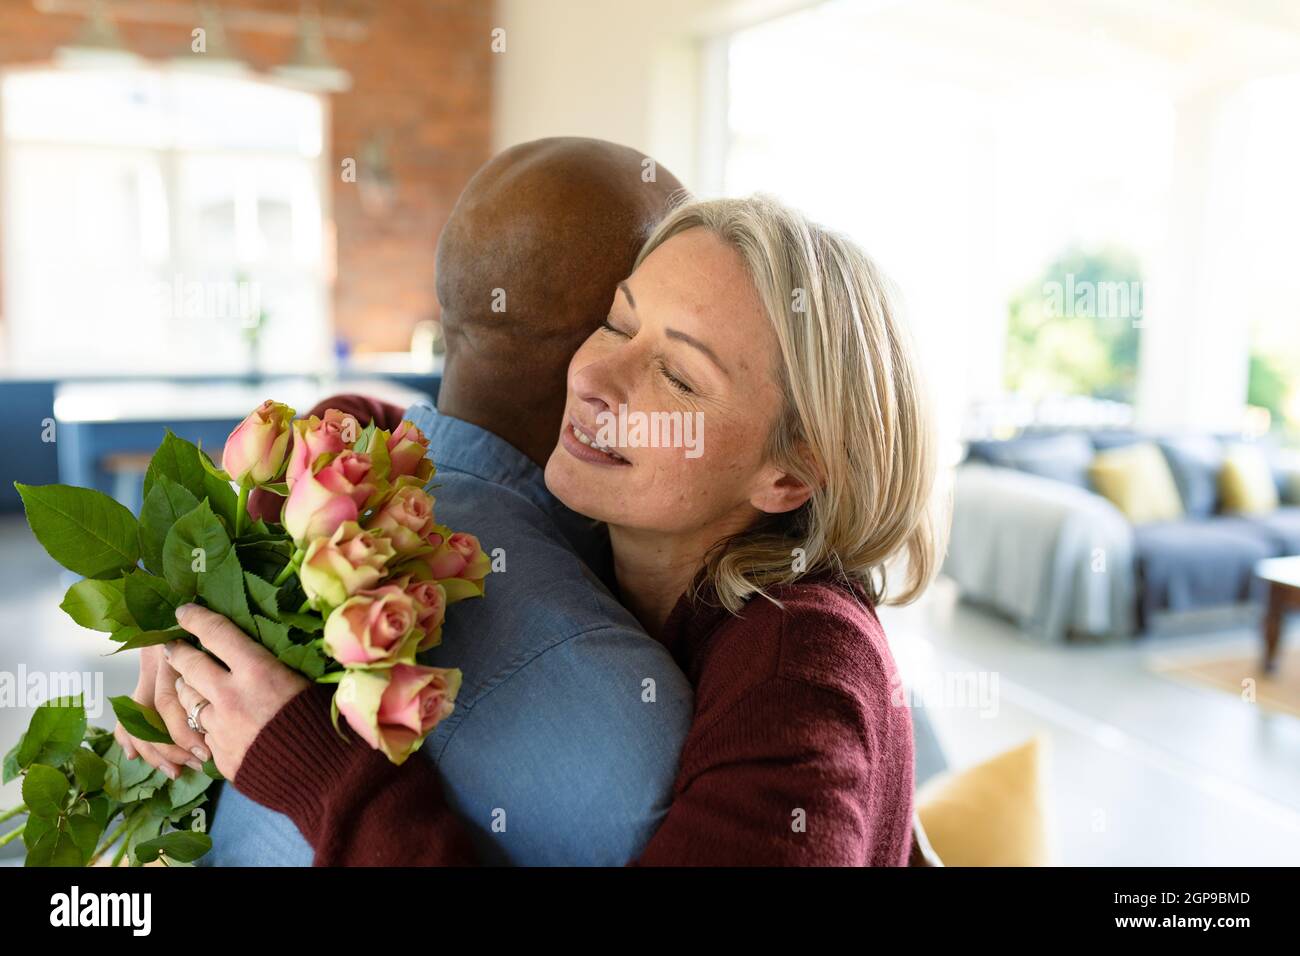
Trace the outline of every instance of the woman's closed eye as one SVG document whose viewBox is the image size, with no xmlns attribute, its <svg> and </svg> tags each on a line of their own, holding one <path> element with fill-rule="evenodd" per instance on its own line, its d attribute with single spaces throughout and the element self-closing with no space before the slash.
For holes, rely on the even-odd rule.
<svg viewBox="0 0 1300 956">
<path fill-rule="evenodd" d="M 671 387 L 684 394 L 694 394 L 695 390 L 685 381 L 671 370 L 664 359 L 661 357 L 656 359 L 656 368 Z M 602 331 L 629 340 L 635 337 L 631 333 L 621 330 L 614 325 L 608 316 L 601 324 Z"/>
<path fill-rule="evenodd" d="M 632 336 L 628 333 L 621 330 L 614 326 L 609 318 L 606 318 L 601 324 L 601 329 L 615 335 L 630 339 Z"/>
</svg>

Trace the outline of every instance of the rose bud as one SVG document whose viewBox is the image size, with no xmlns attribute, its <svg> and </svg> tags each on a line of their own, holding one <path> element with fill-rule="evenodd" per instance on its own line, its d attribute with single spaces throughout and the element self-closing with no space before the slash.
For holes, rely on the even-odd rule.
<svg viewBox="0 0 1300 956">
<path fill-rule="evenodd" d="M 382 536 L 365 531 L 354 521 L 344 521 L 330 537 L 311 540 L 298 574 L 305 593 L 316 609 L 327 613 L 361 590 L 375 586 L 382 577 L 385 566 L 395 553 L 392 544 Z"/>
<path fill-rule="evenodd" d="M 415 580 L 409 575 L 394 578 L 387 582 L 403 589 L 406 594 L 414 600 L 417 612 L 416 627 L 423 636 L 416 648 L 417 654 L 440 644 L 446 608 L 446 593 L 442 585 L 432 580 Z"/>
<path fill-rule="evenodd" d="M 351 496 L 331 491 L 307 471 L 294 485 L 284 506 L 282 520 L 286 530 L 300 549 L 314 539 L 331 537 L 343 522 L 355 522 L 359 515 L 358 508 Z"/>
<path fill-rule="evenodd" d="M 433 498 L 419 488 L 412 486 L 404 486 L 397 489 L 388 500 L 365 524 L 369 530 L 381 532 L 389 538 L 398 554 L 408 554 L 426 545 L 425 539 L 434 527 Z"/>
<path fill-rule="evenodd" d="M 430 443 L 418 427 L 408 420 L 403 420 L 388 438 L 387 446 L 391 463 L 390 475 L 392 479 L 407 476 L 415 478 L 421 486 L 427 483 L 434 473 L 434 463 L 426 457 Z"/>
<path fill-rule="evenodd" d="M 484 592 L 483 580 L 490 571 L 490 561 L 475 536 L 465 533 L 449 533 L 449 529 L 440 526 L 425 540 L 435 549 L 430 553 L 419 555 L 411 562 L 410 567 L 417 578 L 436 580 L 444 586 L 447 604 L 471 597 L 482 596 Z"/>
<path fill-rule="evenodd" d="M 246 417 L 230 434 L 223 449 L 222 467 L 234 483 L 258 485 L 271 482 L 279 475 L 285 463 L 290 439 L 290 426 L 295 411 L 286 405 L 267 400 Z"/>
<path fill-rule="evenodd" d="M 285 479 L 290 486 L 310 467 L 313 471 L 316 461 L 323 455 L 336 455 L 352 445 L 359 438 L 360 426 L 352 415 L 333 409 L 328 409 L 323 419 L 314 417 L 293 422 L 293 444 Z"/>
<path fill-rule="evenodd" d="M 378 588 L 360 591 L 332 611 L 326 620 L 323 637 L 324 648 L 334 659 L 348 667 L 386 666 L 395 662 L 411 662 L 422 634 L 415 629 L 417 611 L 414 601 L 395 585 L 385 585 Z"/>
<path fill-rule="evenodd" d="M 461 671 L 400 663 L 382 670 L 348 670 L 340 681 L 332 702 L 337 714 L 342 714 L 349 726 L 373 748 L 384 753 L 392 763 L 400 765 L 420 747 L 427 735 L 454 710 L 454 702 L 461 684 Z"/>
<path fill-rule="evenodd" d="M 381 487 L 372 474 L 372 462 L 370 456 L 345 449 L 316 472 L 315 479 L 333 493 L 347 495 L 353 500 L 359 512 L 380 495 Z"/>
</svg>

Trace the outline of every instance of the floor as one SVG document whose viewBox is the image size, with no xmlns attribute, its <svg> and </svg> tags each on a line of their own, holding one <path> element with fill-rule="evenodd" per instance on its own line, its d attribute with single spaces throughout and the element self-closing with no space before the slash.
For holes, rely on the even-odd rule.
<svg viewBox="0 0 1300 956">
<path fill-rule="evenodd" d="M 1031 643 L 1007 622 L 958 602 L 953 589 L 941 581 L 920 605 L 880 613 L 904 675 L 918 687 L 967 676 L 982 681 L 988 697 L 966 702 L 924 699 L 950 763 L 965 767 L 1042 732 L 1049 740 L 1048 786 L 1054 860 L 1070 865 L 1276 865 L 1300 863 L 1300 719 L 1270 713 L 1227 694 L 1187 686 L 1152 673 L 1144 664 L 1149 655 L 1259 646 L 1255 621 L 1231 615 L 1193 633 L 1184 628 L 1116 646 L 1054 647 Z M 0 515 L 0 680 L 56 673 L 79 675 L 103 711 L 91 721 L 110 728 L 114 722 L 106 697 L 132 692 L 136 662 L 131 655 L 102 656 L 111 645 L 105 636 L 79 629 L 57 606 L 73 578 L 64 574 L 31 538 L 21 517 Z M 16 707 L 0 699 L 0 751 L 8 751 L 31 717 L 21 696 Z M 0 787 L 0 809 L 20 802 L 18 781 Z M 0 850 L 0 862 L 17 862 L 23 852 L 19 841 Z M 1300 641 L 1300 627 L 1293 626 L 1285 641 Z"/>
<path fill-rule="evenodd" d="M 942 697 L 928 711 L 950 762 L 959 767 L 984 759 L 1042 732 L 1049 739 L 1048 786 L 1054 861 L 1071 865 L 1300 865 L 1300 718 L 1269 712 L 1229 694 L 1179 683 L 1151 672 L 1145 663 L 1150 656 L 1223 650 L 1257 653 L 1261 643 L 1253 614 L 1239 612 L 1177 623 L 1125 644 L 1060 647 L 1033 643 L 1003 619 L 956 601 L 955 588 L 941 581 L 922 604 L 904 609 L 885 608 L 880 614 L 906 681 L 928 687 L 951 675 L 981 674 L 991 697 L 948 707 Z M 1283 644 L 1300 640 L 1300 628 L 1293 624 Z"/>
</svg>

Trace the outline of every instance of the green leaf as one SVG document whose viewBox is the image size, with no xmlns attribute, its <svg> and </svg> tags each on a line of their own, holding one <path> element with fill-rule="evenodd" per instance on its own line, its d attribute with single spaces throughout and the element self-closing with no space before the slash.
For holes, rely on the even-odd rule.
<svg viewBox="0 0 1300 956">
<path fill-rule="evenodd" d="M 46 831 L 29 850 L 25 862 L 25 866 L 34 867 L 81 867 L 84 862 L 82 853 L 70 833 L 61 825 Z"/>
<path fill-rule="evenodd" d="M 74 698 L 76 703 L 49 701 L 37 707 L 19 745 L 15 760 L 19 768 L 26 768 L 36 763 L 60 765 L 68 759 L 79 749 L 85 733 L 86 719 L 84 708 L 79 698 Z"/>
<path fill-rule="evenodd" d="M 124 590 L 126 604 L 136 624 L 144 630 L 167 630 L 176 627 L 175 608 L 184 602 L 173 591 L 165 580 L 138 568 L 126 577 Z"/>
<path fill-rule="evenodd" d="M 315 633 L 324 629 L 324 620 L 316 615 L 293 612 L 281 612 L 280 618 L 282 622 L 307 633 Z"/>
<path fill-rule="evenodd" d="M 83 627 L 104 632 L 112 632 L 123 625 L 132 623 L 124 598 L 123 580 L 100 580 L 88 578 L 78 582 L 69 588 L 60 606 L 74 621 Z"/>
<path fill-rule="evenodd" d="M 148 781 L 157 771 L 140 758 L 129 759 L 115 740 L 103 756 L 109 768 L 104 785 L 104 792 L 112 799 L 120 803 L 125 803 L 138 799 L 134 794 L 142 784 Z"/>
<path fill-rule="evenodd" d="M 314 680 L 324 674 L 331 661 L 322 651 L 317 640 L 308 644 L 294 645 L 277 655 L 278 659 L 287 666 Z"/>
<path fill-rule="evenodd" d="M 196 770 L 187 766 L 182 766 L 180 774 L 175 780 L 171 780 L 168 785 L 168 791 L 170 802 L 170 809 L 178 808 L 194 800 L 194 798 L 205 792 L 214 781 L 200 770 Z"/>
<path fill-rule="evenodd" d="M 225 778 L 217 768 L 214 760 L 211 757 L 203 763 L 203 772 L 209 777 L 214 780 L 224 780 Z"/>
<path fill-rule="evenodd" d="M 135 857 L 138 863 L 152 862 L 157 859 L 160 853 L 180 862 L 189 863 L 201 857 L 211 849 L 212 843 L 211 838 L 208 834 L 187 830 L 174 830 L 160 836 L 137 844 L 134 849 Z"/>
<path fill-rule="evenodd" d="M 114 650 L 107 656 L 111 656 L 124 651 L 162 644 L 175 640 L 187 638 L 188 633 L 178 626 L 163 630 L 141 631 L 137 629 Z M 114 635 L 115 640 L 118 635 Z"/>
<path fill-rule="evenodd" d="M 245 571 L 244 577 L 249 596 L 252 597 L 254 603 L 264 616 L 273 620 L 278 620 L 280 613 L 277 600 L 278 588 L 254 574 Z"/>
<path fill-rule="evenodd" d="M 18 741 L 6 754 L 3 761 L 3 768 L 0 774 L 0 783 L 7 784 L 18 776 L 21 771 L 18 761 L 18 755 L 24 737 L 20 736 Z"/>
<path fill-rule="evenodd" d="M 108 769 L 108 765 L 106 761 L 92 751 L 84 748 L 79 748 L 73 755 L 72 761 L 75 781 L 79 792 L 85 794 L 93 793 L 102 789 Z"/>
<path fill-rule="evenodd" d="M 59 817 L 52 817 L 46 818 L 33 815 L 29 815 L 23 831 L 23 840 L 29 851 L 29 861 L 30 859 L 30 852 L 39 842 L 46 833 L 56 829 Z"/>
<path fill-rule="evenodd" d="M 160 715 L 155 710 L 137 702 L 128 696 L 110 697 L 110 703 L 118 719 L 128 733 L 140 740 L 157 743 L 174 743 Z"/>
<path fill-rule="evenodd" d="M 53 767 L 43 764 L 33 764 L 27 768 L 21 788 L 23 803 L 27 806 L 29 814 L 40 817 L 51 818 L 57 817 L 63 812 L 64 803 L 71 788 L 65 774 Z"/>
<path fill-rule="evenodd" d="M 204 471 L 199 459 L 197 447 L 167 430 L 163 440 L 152 458 L 144 479 L 143 496 L 147 500 L 159 476 L 165 476 L 186 489 L 198 500 L 204 497 Z"/>
<path fill-rule="evenodd" d="M 255 625 L 246 599 L 244 574 L 233 549 L 228 551 L 223 559 L 215 565 L 209 564 L 206 571 L 199 574 L 197 580 L 198 592 L 210 609 L 229 618 L 247 634 L 255 634 Z"/>
<path fill-rule="evenodd" d="M 289 626 L 271 620 L 260 615 L 256 615 L 257 634 L 261 643 L 278 656 L 287 651 L 294 645 L 289 636 Z"/>
<path fill-rule="evenodd" d="M 198 506 L 176 521 L 167 534 L 163 549 L 164 574 L 168 584 L 181 599 L 189 599 L 198 593 L 198 578 L 200 572 L 195 569 L 196 562 L 202 557 L 201 566 L 210 569 L 219 565 L 231 552 L 231 541 L 224 527 L 214 514 L 208 502 L 204 499 Z"/>
<path fill-rule="evenodd" d="M 215 465 L 200 442 L 196 447 L 198 452 L 199 461 L 205 472 L 209 475 L 228 484 L 232 481 L 231 477 L 221 468 Z"/>
<path fill-rule="evenodd" d="M 82 859 L 80 865 L 85 865 L 93 854 L 103 833 L 103 827 L 89 814 L 78 813 L 70 815 L 66 818 L 66 828 L 71 838 L 80 851 Z"/>
<path fill-rule="evenodd" d="M 219 473 L 197 446 L 167 431 L 147 470 L 144 483 L 144 501 L 148 499 L 160 477 L 165 476 L 188 491 L 196 500 L 209 499 L 214 512 L 227 522 L 227 526 L 233 528 L 238 498 L 228 482 L 209 470 Z"/>
<path fill-rule="evenodd" d="M 137 521 L 128 509 L 101 492 L 64 485 L 32 486 L 15 483 L 24 503 L 27 519 L 36 537 L 51 557 L 68 569 L 87 578 L 112 578 L 135 566 L 139 559 L 139 538 Z"/>
<path fill-rule="evenodd" d="M 140 517 L 140 536 L 142 556 L 146 568 L 154 574 L 163 574 L 163 548 L 168 532 L 177 520 L 197 507 L 198 499 L 191 491 L 165 474 L 158 474 L 144 499 Z"/>
</svg>

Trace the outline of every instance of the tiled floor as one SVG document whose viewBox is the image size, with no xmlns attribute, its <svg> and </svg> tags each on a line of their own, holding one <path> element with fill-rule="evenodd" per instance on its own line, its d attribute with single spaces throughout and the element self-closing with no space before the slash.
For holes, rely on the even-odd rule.
<svg viewBox="0 0 1300 956">
<path fill-rule="evenodd" d="M 1118 646 L 1048 647 L 1027 642 L 1009 623 L 958 603 L 942 584 L 920 606 L 881 611 L 904 675 L 920 686 L 946 675 L 979 672 L 996 679 L 996 694 L 981 706 L 947 707 L 930 702 L 930 714 L 952 764 L 966 766 L 1041 732 L 1051 741 L 1048 784 L 1057 862 L 1082 865 L 1187 864 L 1300 864 L 1300 719 L 1270 714 L 1228 695 L 1186 686 L 1152 674 L 1144 662 L 1151 653 L 1233 646 L 1256 650 L 1258 638 L 1252 623 L 1220 623 L 1214 632 L 1148 638 Z M 135 658 L 102 656 L 111 645 L 105 636 L 77 628 L 57 606 L 70 582 L 31 538 L 20 516 L 0 516 L 0 672 L 87 672 L 102 675 L 104 697 L 130 692 L 135 682 Z M 0 751 L 8 750 L 31 716 L 27 708 L 0 707 Z M 0 788 L 0 809 L 20 800 L 17 782 Z M 10 862 L 22 855 L 17 843 L 0 851 Z M 111 710 L 105 702 L 99 725 L 113 726 Z M 1294 627 L 1288 640 L 1300 640 Z"/>
</svg>

